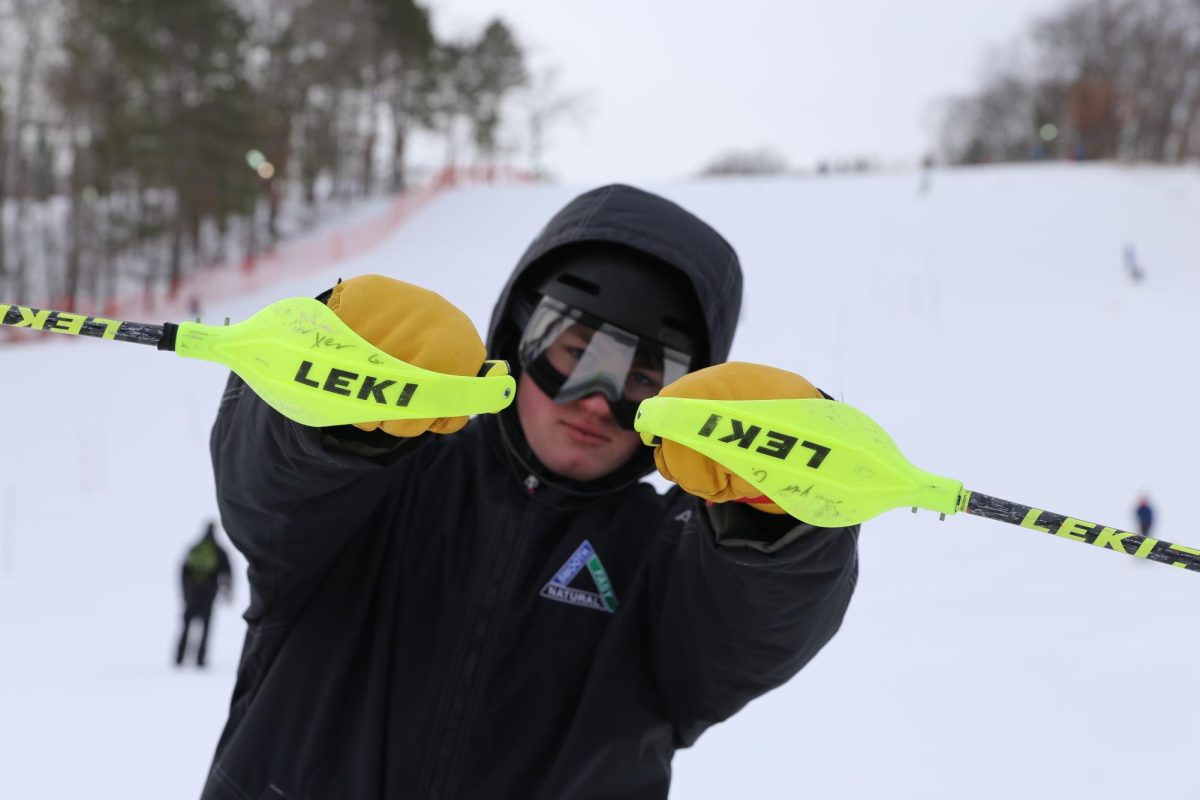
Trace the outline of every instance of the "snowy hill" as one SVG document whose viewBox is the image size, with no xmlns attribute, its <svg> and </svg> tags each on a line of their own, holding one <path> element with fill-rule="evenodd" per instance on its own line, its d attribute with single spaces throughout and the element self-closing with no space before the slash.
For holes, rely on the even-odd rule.
<svg viewBox="0 0 1200 800">
<path fill-rule="evenodd" d="M 1200 526 L 1189 525 L 1198 469 L 1187 457 L 1200 439 L 1195 416 L 1195 343 L 1200 340 L 1200 172 L 1068 164 L 946 171 L 922 194 L 915 173 L 811 179 L 731 180 L 650 186 L 710 220 L 739 250 L 746 272 L 746 303 L 732 357 L 795 370 L 879 420 L 913 463 L 990 494 L 1103 523 L 1130 528 L 1133 500 L 1146 489 L 1159 508 L 1158 536 L 1200 546 Z M 1190 613 L 1200 598 L 1200 576 L 984 520 L 893 511 L 863 526 L 861 582 L 842 631 L 805 672 L 677 756 L 673 798 L 1196 798 L 1200 788 L 1193 764 L 1200 737 L 1185 688 L 1200 654 Z M 199 791 L 227 708 L 243 627 L 238 615 L 248 596 L 240 560 L 234 606 L 218 606 L 209 671 L 176 670 L 169 658 L 178 623 L 177 568 L 186 545 L 215 510 L 206 439 L 225 377 L 222 369 L 128 344 L 57 339 L 0 349 L 5 431 L 0 477 L 0 798 L 193 798 Z M 376 249 L 331 269 L 209 305 L 204 320 L 241 319 L 276 298 L 318 293 L 339 276 L 378 271 L 426 286 L 454 300 L 484 330 L 495 296 L 525 244 L 556 209 L 584 187 L 491 187 L 457 190 L 439 198 Z M 1124 247 L 1133 244 L 1147 278 L 1135 285 L 1122 264 Z"/>
</svg>

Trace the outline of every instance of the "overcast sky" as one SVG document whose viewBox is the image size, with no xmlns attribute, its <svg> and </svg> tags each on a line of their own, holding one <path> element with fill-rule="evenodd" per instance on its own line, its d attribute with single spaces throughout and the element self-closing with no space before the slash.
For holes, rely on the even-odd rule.
<svg viewBox="0 0 1200 800">
<path fill-rule="evenodd" d="M 819 160 L 865 155 L 881 161 L 916 160 L 935 143 L 931 109 L 937 99 L 975 87 L 988 48 L 1007 45 L 1036 18 L 1064 7 L 1064 0 L 574 0 L 430 0 L 439 36 L 474 35 L 489 18 L 501 16 L 513 27 L 534 66 L 558 66 L 562 91 L 586 93 L 590 110 L 581 126 L 563 121 L 550 132 L 545 164 L 569 182 L 662 180 L 692 175 L 721 151 L 773 147 L 795 168 L 810 168 Z"/>
</svg>

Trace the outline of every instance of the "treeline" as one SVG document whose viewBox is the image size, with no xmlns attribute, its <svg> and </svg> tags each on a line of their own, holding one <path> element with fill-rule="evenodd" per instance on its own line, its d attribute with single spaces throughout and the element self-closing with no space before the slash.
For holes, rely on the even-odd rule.
<svg viewBox="0 0 1200 800">
<path fill-rule="evenodd" d="M 408 148 L 416 131 L 426 131 L 444 142 L 446 163 L 494 164 L 501 150 L 500 132 L 514 92 L 529 82 L 524 54 L 508 25 L 497 19 L 465 41 L 438 41 L 427 8 L 410 0 L 0 0 L 0 298 L 24 302 L 49 299 L 69 309 L 78 297 L 104 298 L 129 289 L 171 291 L 189 271 L 206 264 L 242 258 L 268 247 L 280 236 L 281 216 L 293 212 L 310 224 L 323 204 L 405 188 L 411 181 Z"/>
<path fill-rule="evenodd" d="M 945 112 L 941 143 L 944 157 L 951 163 L 975 163 L 1053 158 L 1143 160 L 1157 162 L 1177 162 L 1200 157 L 1200 0 L 1082 0 L 1039 22 L 993 69 L 978 93 L 951 101 Z"/>
</svg>

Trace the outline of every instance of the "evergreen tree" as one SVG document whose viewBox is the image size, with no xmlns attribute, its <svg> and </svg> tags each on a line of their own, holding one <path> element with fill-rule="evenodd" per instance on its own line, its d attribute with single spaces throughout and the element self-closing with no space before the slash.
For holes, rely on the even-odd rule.
<svg viewBox="0 0 1200 800">
<path fill-rule="evenodd" d="M 465 96 L 474 142 L 483 160 L 489 163 L 494 162 L 498 147 L 497 135 L 504 102 L 514 90 L 527 84 L 528 76 L 522 51 L 507 25 L 497 19 L 488 24 L 479 40 L 466 51 L 465 58 L 460 66 L 462 78 L 460 85 Z"/>
</svg>

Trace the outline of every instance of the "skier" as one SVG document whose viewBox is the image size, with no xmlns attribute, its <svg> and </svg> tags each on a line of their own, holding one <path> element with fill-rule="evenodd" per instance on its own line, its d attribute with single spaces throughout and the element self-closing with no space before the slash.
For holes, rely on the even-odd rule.
<svg viewBox="0 0 1200 800">
<path fill-rule="evenodd" d="M 486 349 L 519 373 L 516 403 L 500 414 L 312 429 L 286 420 L 231 375 L 212 434 L 214 470 L 224 525 L 249 562 L 252 601 L 246 615 L 249 628 L 228 721 L 220 738 L 202 798 L 666 798 L 673 752 L 799 671 L 838 630 L 855 584 L 857 528 L 822 529 L 799 523 L 719 464 L 672 442 L 646 448 L 631 427 L 638 402 L 654 395 L 732 399 L 822 396 L 806 379 L 781 369 L 726 361 L 740 308 L 742 276 L 733 248 L 705 222 L 659 196 L 619 184 L 596 189 L 573 200 L 551 220 L 527 249 L 495 304 Z M 432 292 L 388 278 L 362 275 L 339 284 L 321 297 L 358 334 L 395 357 L 440 372 L 475 376 L 485 357 L 485 347 L 466 315 Z M 678 486 L 662 496 L 640 479 L 656 466 Z"/>
<path fill-rule="evenodd" d="M 189 550 L 181 567 L 181 584 L 184 606 L 182 629 L 176 651 L 176 665 L 182 665 L 187 649 L 192 621 L 199 621 L 201 625 L 201 634 L 196 650 L 196 662 L 199 667 L 205 667 L 207 646 L 212 608 L 219 591 L 229 600 L 231 596 L 231 573 L 228 555 L 215 541 L 215 523 L 209 522 L 203 535 Z"/>
<path fill-rule="evenodd" d="M 1131 280 L 1136 284 L 1141 282 L 1145 277 L 1145 272 L 1137 256 L 1135 247 L 1131 244 L 1126 244 L 1124 248 L 1124 263 Z"/>
<path fill-rule="evenodd" d="M 1152 528 L 1154 517 L 1154 512 L 1152 507 L 1149 502 L 1148 496 L 1142 495 L 1139 499 L 1138 503 L 1135 508 L 1135 515 L 1137 519 L 1139 528 L 1139 534 L 1144 537 L 1149 536 Z"/>
</svg>

